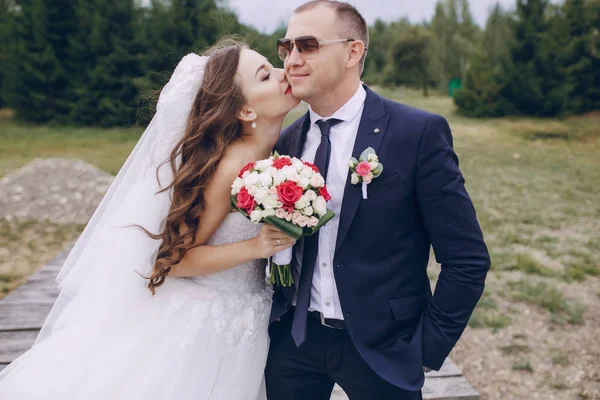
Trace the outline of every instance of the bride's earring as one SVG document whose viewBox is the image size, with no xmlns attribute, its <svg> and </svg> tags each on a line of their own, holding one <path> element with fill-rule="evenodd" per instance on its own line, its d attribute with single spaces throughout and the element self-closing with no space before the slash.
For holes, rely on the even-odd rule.
<svg viewBox="0 0 600 400">
<path fill-rule="evenodd" d="M 256 122 L 254 119 L 251 125 L 252 128 L 255 129 L 257 125 L 256 126 Z"/>
</svg>

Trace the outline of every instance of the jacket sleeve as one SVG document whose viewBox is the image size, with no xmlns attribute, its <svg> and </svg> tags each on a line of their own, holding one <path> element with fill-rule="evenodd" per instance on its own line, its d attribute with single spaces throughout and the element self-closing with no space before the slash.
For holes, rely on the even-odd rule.
<svg viewBox="0 0 600 400">
<path fill-rule="evenodd" d="M 489 256 L 472 202 L 464 186 L 465 181 L 459 168 L 457 156 L 453 149 L 452 137 L 449 125 L 443 117 L 433 116 L 428 122 L 420 140 L 417 164 L 417 193 L 419 205 L 427 232 L 433 247 L 436 259 L 441 265 L 441 271 L 434 294 L 424 315 L 423 328 L 423 364 L 427 367 L 438 370 L 462 334 L 475 307 L 483 292 L 485 279 L 490 266 Z"/>
</svg>

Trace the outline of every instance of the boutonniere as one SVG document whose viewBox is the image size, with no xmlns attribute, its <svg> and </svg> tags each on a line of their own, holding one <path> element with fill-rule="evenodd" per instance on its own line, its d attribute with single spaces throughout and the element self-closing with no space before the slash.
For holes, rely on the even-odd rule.
<svg viewBox="0 0 600 400">
<path fill-rule="evenodd" d="M 383 170 L 383 164 L 380 163 L 377 154 L 373 148 L 369 147 L 363 151 L 358 160 L 354 157 L 349 160 L 349 166 L 352 173 L 351 178 L 351 182 L 354 186 L 362 182 L 362 193 L 363 199 L 367 199 L 367 185 L 371 183 L 372 180 L 380 176 Z"/>
</svg>

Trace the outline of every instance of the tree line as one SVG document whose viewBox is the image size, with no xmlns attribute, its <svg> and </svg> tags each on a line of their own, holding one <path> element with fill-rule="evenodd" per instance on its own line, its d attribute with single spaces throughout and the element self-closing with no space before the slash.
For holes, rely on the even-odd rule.
<svg viewBox="0 0 600 400">
<path fill-rule="evenodd" d="M 266 56 L 275 66 L 281 66 L 275 47 L 276 38 L 286 35 L 284 26 L 267 35 L 239 22 L 235 14 L 220 0 L 152 0 L 146 5 L 130 0 L 0 0 L 0 106 L 13 108 L 16 118 L 29 122 L 105 126 L 144 124 L 151 118 L 158 93 L 183 55 L 204 50 L 222 36 L 236 34 L 244 37 L 250 46 Z M 546 116 L 584 112 L 600 108 L 600 0 L 565 0 L 558 5 L 547 0 L 517 0 L 515 10 L 505 10 L 497 5 L 491 10 L 486 26 L 482 28 L 475 23 L 470 12 L 468 0 L 438 0 L 432 20 L 417 24 L 402 19 L 392 22 L 377 21 L 369 27 L 371 39 L 363 80 L 371 85 L 419 87 L 426 96 L 431 91 L 448 93 L 451 82 L 461 81 L 463 87 L 453 94 L 459 112 L 471 116 L 535 115 Z"/>
</svg>

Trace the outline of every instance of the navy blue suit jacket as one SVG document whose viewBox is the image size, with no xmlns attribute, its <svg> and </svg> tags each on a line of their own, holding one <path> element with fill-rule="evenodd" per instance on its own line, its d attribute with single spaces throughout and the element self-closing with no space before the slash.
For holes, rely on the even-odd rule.
<svg viewBox="0 0 600 400">
<path fill-rule="evenodd" d="M 490 265 L 489 255 L 454 152 L 450 127 L 443 117 L 386 99 L 365 87 L 367 94 L 363 113 L 353 150 L 353 156 L 357 158 L 368 147 L 375 149 L 384 168 L 383 173 L 368 186 L 368 199 L 362 199 L 361 185 L 351 185 L 349 171 L 345 188 L 334 260 L 334 274 L 344 317 L 351 338 L 361 356 L 375 372 L 394 385 L 409 390 L 419 390 L 424 382 L 423 365 L 438 370 L 461 335 L 484 289 L 484 281 Z M 276 147 L 279 153 L 300 157 L 310 122 L 307 114 L 285 129 Z M 291 289 L 275 288 L 271 322 L 289 310 L 292 297 Z M 431 246 L 442 269 L 433 296 L 426 270 Z"/>
</svg>

